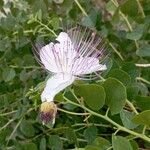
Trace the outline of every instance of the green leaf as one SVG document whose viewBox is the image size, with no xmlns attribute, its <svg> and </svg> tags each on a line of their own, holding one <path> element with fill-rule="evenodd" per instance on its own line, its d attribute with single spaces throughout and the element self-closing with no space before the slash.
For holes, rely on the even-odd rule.
<svg viewBox="0 0 150 150">
<path fill-rule="evenodd" d="M 150 45 L 148 44 L 146 44 L 144 45 L 137 50 L 136 53 L 138 56 L 143 57 L 150 57 Z"/>
<path fill-rule="evenodd" d="M 44 138 L 43 137 L 40 141 L 40 143 L 39 150 L 46 150 L 46 139 Z"/>
<path fill-rule="evenodd" d="M 138 87 L 139 91 L 141 94 L 141 95 L 146 96 L 149 94 L 148 86 L 145 84 L 141 82 L 137 82 L 139 83 L 136 83 Z"/>
<path fill-rule="evenodd" d="M 93 10 L 91 10 L 88 16 L 84 17 L 82 21 L 82 25 L 88 27 L 95 27 L 98 22 L 98 20 L 102 19 L 100 17 L 100 11 L 96 9 Z"/>
<path fill-rule="evenodd" d="M 109 141 L 104 138 L 100 137 L 98 137 L 93 141 L 92 145 L 99 147 L 99 150 L 107 150 L 110 146 L 111 148 L 111 145 Z"/>
<path fill-rule="evenodd" d="M 112 1 L 108 1 L 106 5 L 106 10 L 113 16 L 115 13 L 117 9 L 117 8 Z"/>
<path fill-rule="evenodd" d="M 75 90 L 76 95 L 78 95 L 84 98 L 84 100 L 89 107 L 94 110 L 98 110 L 103 107 L 103 106 L 105 102 L 105 96 L 106 98 L 105 92 L 103 87 L 95 84 L 86 84 L 82 85 L 79 85 L 74 87 L 74 92 Z"/>
<path fill-rule="evenodd" d="M 13 80 L 16 75 L 15 70 L 12 68 L 5 68 L 3 71 L 2 77 L 3 75 L 3 80 L 6 82 Z"/>
<path fill-rule="evenodd" d="M 138 124 L 146 125 L 150 126 L 150 110 L 146 110 L 137 115 L 133 118 L 133 122 L 137 123 Z"/>
<path fill-rule="evenodd" d="M 133 150 L 133 149 L 130 143 L 126 138 L 119 136 L 114 136 L 113 134 L 112 138 L 112 142 L 113 150 Z"/>
<path fill-rule="evenodd" d="M 99 150 L 101 149 L 97 146 L 93 145 L 87 145 L 85 148 L 85 150 Z"/>
<path fill-rule="evenodd" d="M 20 130 L 23 134 L 24 135 L 27 137 L 33 137 L 35 134 L 35 130 L 30 122 L 29 122 L 25 120 L 23 121 L 22 122 L 20 126 Z"/>
<path fill-rule="evenodd" d="M 27 70 L 22 70 L 20 74 L 20 80 L 24 82 L 26 82 L 29 77 L 29 74 L 25 71 Z"/>
<path fill-rule="evenodd" d="M 35 18 L 39 19 L 38 20 L 42 21 L 42 10 L 40 8 L 38 12 L 37 10 L 37 14 L 36 12 Z"/>
<path fill-rule="evenodd" d="M 139 148 L 137 142 L 134 140 L 130 140 L 130 142 L 132 146 L 133 150 L 139 150 Z"/>
<path fill-rule="evenodd" d="M 74 130 L 70 128 L 66 130 L 65 135 L 66 133 L 66 138 L 67 138 L 70 144 L 77 144 L 77 138 Z"/>
<path fill-rule="evenodd" d="M 11 30 L 12 32 L 15 28 L 13 27 L 18 24 L 16 22 L 14 15 L 13 17 L 9 12 L 7 16 L 8 17 L 2 18 L 1 17 L 1 22 L 0 23 L 2 24 L 0 24 L 2 28 L 6 30 Z"/>
<path fill-rule="evenodd" d="M 146 110 L 150 109 L 150 96 L 137 96 L 135 99 L 137 106 L 142 110 Z"/>
<path fill-rule="evenodd" d="M 35 64 L 35 60 L 34 60 L 33 56 L 29 55 L 24 55 L 23 60 L 24 60 L 24 64 L 22 65 L 26 66 L 27 64 L 27 66 L 31 65 L 31 66 Z"/>
<path fill-rule="evenodd" d="M 52 26 L 54 30 L 58 30 L 59 26 L 59 22 L 60 22 L 58 17 L 55 17 L 51 19 L 50 23 Z"/>
<path fill-rule="evenodd" d="M 12 46 L 11 43 L 12 42 L 8 39 L 2 39 L 4 40 L 0 40 L 0 52 L 5 52 L 6 50 L 10 50 Z"/>
<path fill-rule="evenodd" d="M 138 14 L 138 6 L 136 0 L 126 0 L 120 7 L 121 11 L 126 15 L 128 15 L 134 17 Z"/>
<path fill-rule="evenodd" d="M 62 142 L 58 135 L 50 135 L 49 139 L 49 143 L 51 150 L 62 150 L 63 148 Z"/>
<path fill-rule="evenodd" d="M 132 40 L 138 40 L 142 37 L 144 30 L 144 25 L 139 25 L 131 32 L 127 33 L 126 38 Z"/>
<path fill-rule="evenodd" d="M 0 2 L 0 8 L 2 8 L 4 4 L 4 1 L 2 0 Z"/>
<path fill-rule="evenodd" d="M 33 143 L 27 143 L 23 144 L 23 150 L 38 150 L 37 146 Z"/>
<path fill-rule="evenodd" d="M 84 130 L 84 137 L 87 141 L 89 145 L 90 144 L 95 140 L 97 133 L 97 128 L 95 126 L 92 126 L 88 127 L 88 128 Z"/>
<path fill-rule="evenodd" d="M 133 84 L 129 85 L 131 86 L 127 86 L 127 97 L 129 100 L 133 100 L 138 94 L 139 90 L 139 87 L 137 85 Z"/>
<path fill-rule="evenodd" d="M 109 107 L 112 115 L 119 113 L 123 108 L 125 104 L 127 97 L 126 93 L 126 89 L 124 85 L 119 81 L 116 79 L 112 78 L 108 78 L 103 84 L 104 90 L 105 88 L 106 96 L 106 103 Z"/>
<path fill-rule="evenodd" d="M 137 125 L 133 123 L 133 121 L 132 120 L 135 115 L 135 114 L 126 110 L 122 110 L 120 113 L 120 115 L 122 122 L 125 127 L 129 129 L 133 129 L 137 127 Z"/>
<path fill-rule="evenodd" d="M 38 13 L 40 9 L 41 10 L 44 18 L 44 15 L 46 18 L 47 12 L 47 8 L 46 4 L 44 0 L 39 0 L 37 1 L 32 1 L 34 2 L 32 6 L 32 10 L 36 13 L 37 11 Z"/>
<path fill-rule="evenodd" d="M 128 85 L 130 83 L 131 79 L 129 75 L 124 71 L 120 69 L 113 69 L 113 70 L 109 72 L 108 77 L 112 77 L 117 79 L 125 85 Z"/>
<path fill-rule="evenodd" d="M 133 82 L 138 75 L 139 77 L 139 71 L 135 65 L 135 64 L 131 62 L 127 62 L 122 65 L 122 70 L 123 70 L 129 74 L 132 80 Z"/>
</svg>

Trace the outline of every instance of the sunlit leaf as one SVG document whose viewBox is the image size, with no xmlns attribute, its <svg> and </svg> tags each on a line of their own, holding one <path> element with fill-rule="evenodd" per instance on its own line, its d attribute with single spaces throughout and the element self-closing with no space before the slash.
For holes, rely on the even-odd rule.
<svg viewBox="0 0 150 150">
<path fill-rule="evenodd" d="M 140 124 L 148 125 L 149 127 L 150 123 L 150 110 L 146 110 L 142 112 L 134 117 L 133 120 L 135 123 Z"/>
<path fill-rule="evenodd" d="M 75 88 L 74 89 L 76 94 L 82 97 L 83 97 L 83 98 L 85 102 L 90 108 L 94 110 L 98 110 L 103 107 L 104 103 L 105 103 L 105 99 L 106 95 L 103 87 L 95 84 L 89 84 L 91 85 L 85 84 L 83 85 L 75 86 Z"/>
<path fill-rule="evenodd" d="M 106 94 L 106 103 L 109 107 L 112 115 L 119 113 L 123 108 L 125 104 L 127 96 L 126 93 L 126 89 L 122 83 L 116 79 L 112 78 L 108 78 L 104 83 L 103 86 L 105 90 Z"/>
<path fill-rule="evenodd" d="M 114 136 L 113 134 L 112 139 L 112 145 L 114 150 L 133 150 L 133 149 L 129 141 L 124 137 L 118 136 Z"/>
</svg>

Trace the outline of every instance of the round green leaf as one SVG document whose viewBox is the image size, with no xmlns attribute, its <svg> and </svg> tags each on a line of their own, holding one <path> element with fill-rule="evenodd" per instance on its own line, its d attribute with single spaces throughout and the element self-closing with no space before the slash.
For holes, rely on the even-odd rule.
<svg viewBox="0 0 150 150">
<path fill-rule="evenodd" d="M 120 117 L 124 126 L 129 129 L 133 129 L 137 127 L 137 125 L 133 123 L 132 118 L 133 120 L 134 115 L 135 114 L 126 110 L 122 110 L 120 113 Z"/>
<path fill-rule="evenodd" d="M 40 141 L 40 143 L 39 150 L 46 150 L 46 139 L 44 138 L 43 137 Z"/>
<path fill-rule="evenodd" d="M 135 40 L 138 40 L 142 37 L 144 28 L 144 27 L 143 23 L 142 25 L 137 26 L 137 28 L 131 32 L 127 33 L 127 37 L 126 35 L 127 39 Z"/>
<path fill-rule="evenodd" d="M 97 128 L 94 126 L 90 126 L 89 128 L 85 129 L 84 133 L 84 137 L 87 141 L 89 145 L 90 144 L 95 140 L 97 133 Z"/>
<path fill-rule="evenodd" d="M 137 96 L 135 99 L 137 105 L 140 109 L 145 110 L 149 110 L 150 108 L 150 97 L 148 96 Z"/>
<path fill-rule="evenodd" d="M 62 142 L 58 135 L 51 135 L 49 138 L 49 143 L 51 150 L 62 150 L 63 144 L 62 146 Z"/>
<path fill-rule="evenodd" d="M 144 111 L 134 117 L 133 120 L 135 123 L 140 124 L 146 125 L 150 126 L 150 110 L 145 110 L 147 111 Z"/>
<path fill-rule="evenodd" d="M 55 18 L 52 18 L 50 23 L 55 31 L 56 30 L 59 28 L 59 23 L 60 21 L 58 17 L 53 17 Z"/>
<path fill-rule="evenodd" d="M 21 146 L 23 146 L 23 150 L 38 150 L 37 146 L 35 145 L 37 144 L 31 143 L 26 143 Z"/>
<path fill-rule="evenodd" d="M 112 138 L 112 142 L 113 150 L 133 150 L 133 149 L 130 143 L 126 138 L 119 136 L 114 136 L 113 134 Z"/>
<path fill-rule="evenodd" d="M 22 122 L 20 126 L 20 131 L 27 137 L 33 137 L 35 135 L 35 131 L 31 123 L 25 120 L 23 121 Z"/>
<path fill-rule="evenodd" d="M 126 87 L 127 93 L 127 98 L 130 100 L 136 99 L 134 98 L 138 95 L 139 89 L 139 87 L 135 84 L 131 84 L 131 85 Z"/>
<path fill-rule="evenodd" d="M 136 77 L 138 77 L 140 73 L 139 72 L 139 71 L 135 65 L 135 64 L 131 62 L 127 62 L 122 65 L 122 70 L 123 70 L 128 73 L 133 81 L 134 81 Z"/>
<path fill-rule="evenodd" d="M 109 148 L 110 146 L 111 148 L 111 145 L 109 141 L 104 138 L 100 137 L 97 137 L 92 144 L 93 145 L 97 146 L 101 149 L 98 150 L 105 150 Z"/>
<path fill-rule="evenodd" d="M 103 107 L 103 106 L 105 103 L 105 96 L 106 98 L 105 92 L 103 87 L 95 84 L 85 84 L 83 85 L 79 85 L 74 87 L 74 92 L 75 90 L 76 95 L 78 95 L 84 98 L 84 100 L 88 106 L 92 109 L 97 111 L 98 110 Z"/>
<path fill-rule="evenodd" d="M 112 115 L 115 114 L 119 113 L 121 111 L 125 104 L 127 97 L 126 93 L 126 89 L 124 85 L 119 81 L 116 79 L 112 78 L 108 78 L 103 84 L 104 90 L 105 88 L 106 96 L 106 103 L 109 107 Z"/>
<path fill-rule="evenodd" d="M 70 128 L 66 130 L 65 135 L 66 133 L 66 138 L 67 138 L 70 144 L 77 144 L 77 138 L 74 130 Z"/>
<path fill-rule="evenodd" d="M 136 1 L 137 0 L 128 0 L 124 1 L 124 2 L 120 7 L 121 11 L 126 15 L 128 15 L 134 17 L 137 15 L 138 11 L 138 5 Z"/>
<path fill-rule="evenodd" d="M 150 57 L 150 45 L 146 44 L 148 45 L 144 45 L 137 50 L 136 53 L 138 56 L 143 57 Z"/>
<path fill-rule="evenodd" d="M 100 150 L 99 146 L 91 145 L 87 145 L 85 148 L 85 150 Z"/>
<path fill-rule="evenodd" d="M 13 80 L 13 78 L 14 78 L 16 74 L 14 69 L 12 68 L 5 68 L 2 75 L 3 76 L 3 80 L 6 82 Z"/>
<path fill-rule="evenodd" d="M 129 75 L 124 71 L 120 69 L 113 69 L 113 70 L 109 72 L 108 76 L 111 77 L 115 78 L 122 82 L 124 85 L 128 85 L 130 83 L 131 79 Z"/>
</svg>

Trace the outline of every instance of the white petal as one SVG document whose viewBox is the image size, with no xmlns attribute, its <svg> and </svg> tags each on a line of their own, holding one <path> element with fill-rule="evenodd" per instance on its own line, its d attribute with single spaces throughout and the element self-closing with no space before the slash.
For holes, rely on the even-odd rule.
<svg viewBox="0 0 150 150">
<path fill-rule="evenodd" d="M 56 43 L 55 45 L 55 49 L 57 52 L 58 61 L 60 65 L 61 71 L 61 72 L 66 73 L 70 73 L 72 68 L 72 66 L 74 62 L 74 58 L 76 57 L 77 53 L 75 50 L 70 38 L 67 33 L 63 32 L 62 31 L 56 39 L 59 43 Z"/>
<path fill-rule="evenodd" d="M 60 72 L 60 69 L 56 62 L 55 54 L 54 43 L 50 42 L 52 43 L 50 43 L 47 45 L 43 47 L 42 48 L 40 51 L 40 58 L 42 62 L 46 69 L 52 72 L 56 73 Z"/>
<path fill-rule="evenodd" d="M 64 74 L 60 73 L 61 74 L 57 74 L 53 76 L 47 80 L 46 87 L 45 86 L 43 93 L 42 91 L 41 98 L 42 102 L 47 101 L 49 102 L 54 100 L 55 95 L 65 88 L 70 85 L 74 82 L 75 78 L 74 76 L 68 74 Z"/>
<path fill-rule="evenodd" d="M 71 40 L 67 33 L 65 32 L 60 32 L 60 33 L 56 39 L 58 41 L 61 43 L 65 41 L 70 41 L 71 43 Z"/>
<path fill-rule="evenodd" d="M 74 67 L 73 65 L 73 69 L 72 71 L 74 75 L 80 75 L 89 74 L 93 72 L 105 70 L 107 69 L 106 65 L 99 64 L 99 60 L 97 58 L 89 57 L 82 57 L 78 58 L 75 62 Z"/>
</svg>

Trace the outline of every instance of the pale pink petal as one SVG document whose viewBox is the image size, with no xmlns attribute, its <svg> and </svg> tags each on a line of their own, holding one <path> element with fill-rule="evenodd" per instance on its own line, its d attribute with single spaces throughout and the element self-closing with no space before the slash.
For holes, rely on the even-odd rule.
<svg viewBox="0 0 150 150">
<path fill-rule="evenodd" d="M 57 43 L 54 45 L 56 52 L 57 56 L 57 60 L 59 65 L 61 69 L 61 72 L 68 73 L 70 73 L 72 68 L 72 66 L 74 62 L 74 58 L 76 57 L 77 53 L 75 50 L 70 38 L 69 37 L 67 33 L 63 32 L 62 31 L 56 39 L 59 43 Z"/>
<path fill-rule="evenodd" d="M 96 58 L 90 57 L 84 58 L 86 57 L 81 57 L 77 59 L 74 64 L 72 71 L 72 73 L 76 75 L 80 75 L 89 74 L 93 72 L 105 70 L 107 69 L 106 65 L 99 64 L 99 60 Z"/>
<path fill-rule="evenodd" d="M 48 44 L 43 47 L 42 48 L 40 51 L 40 57 L 41 61 L 47 70 L 51 71 L 52 72 L 56 73 L 60 72 L 60 69 L 58 65 L 57 64 L 55 56 L 56 54 L 55 55 L 54 42 L 53 44 L 52 42 Z"/>
</svg>

